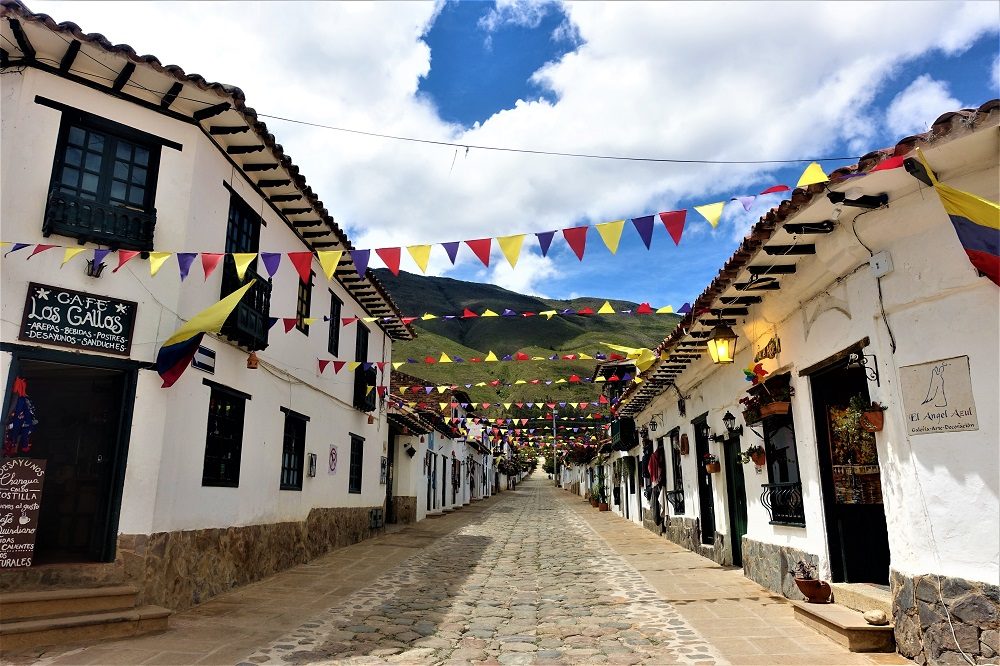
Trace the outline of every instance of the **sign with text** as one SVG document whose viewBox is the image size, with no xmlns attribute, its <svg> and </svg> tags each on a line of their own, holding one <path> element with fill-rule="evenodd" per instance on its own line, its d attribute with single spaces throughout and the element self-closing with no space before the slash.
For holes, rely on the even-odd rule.
<svg viewBox="0 0 1000 666">
<path fill-rule="evenodd" d="M 18 339 L 59 346 L 129 356 L 138 303 L 31 282 L 28 287 Z"/>
<path fill-rule="evenodd" d="M 967 355 L 904 367 L 900 368 L 901 389 L 907 417 L 909 435 L 975 430 L 979 429 L 972 388 L 969 361 Z"/>
<path fill-rule="evenodd" d="M 32 563 L 46 464 L 45 459 L 11 458 L 3 458 L 0 462 L 0 569 L 30 567 Z"/>
</svg>

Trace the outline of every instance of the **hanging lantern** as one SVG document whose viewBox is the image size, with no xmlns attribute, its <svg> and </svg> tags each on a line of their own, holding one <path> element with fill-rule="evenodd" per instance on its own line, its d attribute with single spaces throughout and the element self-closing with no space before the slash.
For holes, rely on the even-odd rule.
<svg viewBox="0 0 1000 666">
<path fill-rule="evenodd" d="M 707 340 L 708 349 L 714 364 L 730 364 L 734 362 L 736 341 L 737 341 L 737 336 L 731 328 L 723 323 L 720 317 L 720 322 L 711 332 Z"/>
</svg>

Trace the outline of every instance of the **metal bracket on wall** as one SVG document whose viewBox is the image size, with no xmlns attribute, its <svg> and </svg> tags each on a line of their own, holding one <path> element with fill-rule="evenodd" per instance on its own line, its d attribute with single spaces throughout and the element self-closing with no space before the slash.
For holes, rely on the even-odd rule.
<svg viewBox="0 0 1000 666">
<path fill-rule="evenodd" d="M 874 354 L 869 355 L 853 352 L 848 355 L 845 369 L 858 368 L 863 370 L 868 380 L 875 382 L 877 387 L 880 387 L 880 376 L 877 364 L 877 358 Z"/>
</svg>

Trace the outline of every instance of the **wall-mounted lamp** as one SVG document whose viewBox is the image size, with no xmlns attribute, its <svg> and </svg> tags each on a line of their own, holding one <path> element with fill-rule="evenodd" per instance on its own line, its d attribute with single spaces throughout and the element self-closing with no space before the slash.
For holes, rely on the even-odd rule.
<svg viewBox="0 0 1000 666">
<path fill-rule="evenodd" d="M 719 322 L 711 332 L 707 340 L 708 349 L 714 364 L 732 364 L 734 360 L 737 336 L 733 330 L 723 322 L 720 313 L 719 318 Z"/>
<path fill-rule="evenodd" d="M 412 445 L 408 445 L 405 450 L 405 451 L 410 458 L 413 458 L 416 452 L 416 450 Z"/>
<path fill-rule="evenodd" d="M 887 205 L 889 201 L 888 195 L 884 193 L 876 195 L 864 195 L 859 188 L 851 188 L 844 192 L 828 192 L 827 197 L 832 204 L 836 205 L 840 204 L 848 206 L 870 209 L 874 209 Z"/>
<path fill-rule="evenodd" d="M 736 417 L 728 409 L 723 418 L 723 422 L 730 436 L 743 435 L 743 426 L 736 427 Z"/>
<path fill-rule="evenodd" d="M 877 359 L 875 355 L 867 355 L 857 352 L 853 352 L 849 354 L 845 367 L 845 369 L 862 369 L 869 381 L 874 381 L 876 386 L 880 386 L 880 377 L 877 363 Z"/>
<path fill-rule="evenodd" d="M 102 262 L 95 263 L 95 259 L 88 259 L 86 265 L 86 275 L 93 278 L 100 278 L 103 270 L 106 268 L 106 264 Z"/>
<path fill-rule="evenodd" d="M 709 440 L 716 443 L 724 443 L 727 438 L 725 435 L 715 434 L 709 434 Z"/>
</svg>

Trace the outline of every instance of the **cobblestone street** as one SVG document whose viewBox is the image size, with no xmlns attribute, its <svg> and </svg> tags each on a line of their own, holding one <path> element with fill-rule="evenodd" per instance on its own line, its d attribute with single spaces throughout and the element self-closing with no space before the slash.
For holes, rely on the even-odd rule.
<svg viewBox="0 0 1000 666">
<path fill-rule="evenodd" d="M 609 513 L 599 513 L 581 500 L 537 478 L 486 502 L 341 550 L 303 566 L 213 600 L 174 617 L 166 634 L 73 650 L 31 655 L 42 663 L 71 664 L 140 663 L 301 664 L 314 663 L 655 664 L 834 664 L 909 663 L 895 655 L 854 655 L 795 621 L 788 603 L 744 578 L 739 570 L 726 570 Z"/>
</svg>

